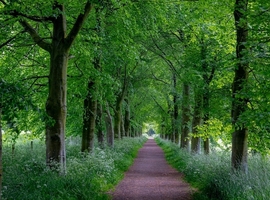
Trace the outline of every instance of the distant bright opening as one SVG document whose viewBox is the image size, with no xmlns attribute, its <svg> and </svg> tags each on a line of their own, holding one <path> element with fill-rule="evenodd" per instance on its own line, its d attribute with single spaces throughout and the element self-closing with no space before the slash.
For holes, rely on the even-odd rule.
<svg viewBox="0 0 270 200">
<path fill-rule="evenodd" d="M 147 123 L 143 123 L 143 133 L 148 135 L 149 136 L 155 136 L 159 133 L 157 133 L 158 129 L 158 124 L 155 122 L 145 122 Z"/>
</svg>

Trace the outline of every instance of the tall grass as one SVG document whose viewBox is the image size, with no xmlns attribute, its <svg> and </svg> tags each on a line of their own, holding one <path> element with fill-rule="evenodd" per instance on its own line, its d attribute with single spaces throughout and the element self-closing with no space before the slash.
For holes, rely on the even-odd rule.
<svg viewBox="0 0 270 200">
<path fill-rule="evenodd" d="M 249 155 L 249 168 L 248 175 L 240 172 L 232 172 L 229 152 L 213 152 L 209 155 L 194 155 L 182 150 L 180 150 L 178 146 L 170 142 L 158 138 L 157 141 L 164 151 L 168 162 L 185 175 L 185 179 L 194 187 L 199 190 L 194 195 L 194 200 L 206 200 L 210 199 L 227 200 L 266 200 L 270 199 L 270 159 L 259 155 Z"/>
<path fill-rule="evenodd" d="M 15 153 L 13 155 L 10 147 L 6 144 L 3 149 L 4 153 L 3 158 L 4 171 L 3 190 L 2 199 L 35 200 L 45 200 L 49 199 L 56 200 L 81 200 L 110 199 L 106 192 L 119 182 L 123 176 L 123 172 L 127 170 L 136 155 L 138 150 L 147 139 L 142 138 L 125 138 L 119 141 L 115 141 L 115 149 L 107 147 L 103 149 L 96 147 L 92 154 L 84 154 L 80 153 L 80 138 L 69 138 L 67 141 L 67 172 L 66 176 L 61 176 L 56 172 L 51 171 L 46 167 L 45 160 L 45 147 L 44 142 L 35 140 L 33 149 L 30 148 L 30 141 L 19 140 L 16 145 Z"/>
</svg>

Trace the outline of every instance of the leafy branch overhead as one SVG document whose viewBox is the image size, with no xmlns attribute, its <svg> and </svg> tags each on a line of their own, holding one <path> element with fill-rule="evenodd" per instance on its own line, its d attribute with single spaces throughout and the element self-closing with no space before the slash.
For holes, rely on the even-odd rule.
<svg viewBox="0 0 270 200">
<path fill-rule="evenodd" d="M 221 149 L 231 152 L 232 169 L 247 171 L 249 152 L 256 152 L 264 156 L 270 153 L 269 127 L 270 109 L 269 104 L 270 92 L 270 40 L 270 1 L 266 0 L 251 1 L 245 0 L 206 0 L 202 1 L 162 0 L 51 0 L 47 1 L 37 0 L 0 0 L 0 78 L 0 107 L 3 114 L 1 126 L 7 136 L 15 142 L 21 133 L 26 133 L 33 138 L 41 138 L 46 152 L 43 156 L 47 167 L 60 174 L 69 176 L 70 158 L 66 153 L 66 148 L 73 148 L 72 140 L 76 137 L 79 141 L 73 156 L 89 153 L 98 146 L 100 152 L 107 151 L 106 144 L 112 149 L 117 147 L 119 141 L 126 137 L 138 137 L 152 129 L 162 138 L 175 143 L 177 148 L 184 148 L 186 153 L 191 152 L 190 156 L 203 153 L 208 155 Z M 15 185 L 8 185 L 8 189 L 2 191 L 4 199 L 12 199 L 7 191 Z"/>
</svg>

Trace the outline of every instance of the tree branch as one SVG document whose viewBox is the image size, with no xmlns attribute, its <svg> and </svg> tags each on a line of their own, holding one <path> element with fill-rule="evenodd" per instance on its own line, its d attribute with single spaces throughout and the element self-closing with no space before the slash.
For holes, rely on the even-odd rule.
<svg viewBox="0 0 270 200">
<path fill-rule="evenodd" d="M 22 79 L 22 81 L 34 79 L 34 80 L 30 86 L 29 89 L 31 89 L 34 85 L 38 86 L 42 87 L 40 86 L 44 86 L 47 84 L 42 84 L 36 83 L 38 79 L 46 78 L 50 78 L 49 77 L 48 75 L 43 75 L 45 76 L 32 76 Z"/>
<path fill-rule="evenodd" d="M 4 4 L 5 5 L 7 5 L 6 1 L 5 3 L 4 0 L 0 0 L 0 2 Z"/>
<path fill-rule="evenodd" d="M 16 35 L 9 39 L 5 42 L 0 45 L 0 49 L 5 46 L 13 40 L 20 34 L 26 31 L 22 31 L 16 34 Z"/>
<path fill-rule="evenodd" d="M 179 29 L 179 30 L 176 31 L 180 34 L 178 36 L 174 31 L 170 31 L 171 34 L 177 38 L 180 42 L 184 42 L 184 35 L 183 31 Z"/>
<path fill-rule="evenodd" d="M 41 38 L 33 27 L 28 23 L 24 20 L 21 20 L 19 21 L 20 23 L 30 35 L 36 44 L 42 48 L 43 49 L 49 52 L 51 51 L 51 47 L 50 43 L 45 42 L 43 38 Z"/>
<path fill-rule="evenodd" d="M 79 15 L 76 20 L 76 21 L 68 35 L 66 39 L 67 48 L 70 48 L 72 44 L 79 32 L 82 27 L 82 26 L 84 22 L 87 18 L 91 10 L 92 6 L 92 5 L 88 0 L 87 3 L 85 5 L 84 12 L 83 14 L 79 14 Z"/>
<path fill-rule="evenodd" d="M 214 59 L 215 63 L 212 67 L 210 76 L 208 77 L 207 84 L 211 84 L 210 83 L 214 77 L 215 72 L 216 68 L 216 66 L 217 58 L 215 57 Z"/>
<path fill-rule="evenodd" d="M 167 63 L 171 70 L 179 76 L 179 75 L 175 67 L 174 66 L 174 65 L 171 60 L 167 59 L 166 56 L 167 56 L 166 54 L 157 43 L 151 35 L 151 37 L 153 42 L 155 46 L 161 53 L 162 54 L 157 53 L 155 53 L 159 56 Z"/>
<path fill-rule="evenodd" d="M 179 54 L 179 51 L 174 48 L 171 42 L 167 42 L 167 38 L 171 36 L 169 35 L 166 37 L 165 34 L 169 34 L 169 33 L 164 32 L 162 33 L 161 34 L 165 40 L 166 44 L 170 46 L 170 47 L 173 51 L 172 50 L 171 55 L 174 59 L 179 65 L 180 66 L 181 66 L 181 62 L 180 64 L 179 60 L 175 54 L 175 53 L 178 54 Z M 184 46 L 185 48 L 185 45 Z"/>
<path fill-rule="evenodd" d="M 68 75 L 67 76 L 67 77 L 72 78 L 78 78 L 83 77 L 83 71 L 81 70 L 75 60 L 75 67 L 79 70 L 80 74 L 76 76 Z"/>
<path fill-rule="evenodd" d="M 165 84 L 165 85 L 169 85 L 169 83 L 167 83 L 167 82 L 163 80 L 158 78 L 159 77 L 156 77 L 154 73 L 151 71 L 151 73 L 155 80 L 159 81 Z"/>
<path fill-rule="evenodd" d="M 31 20 L 37 22 L 52 21 L 53 21 L 54 18 L 52 17 L 47 17 L 33 16 L 27 15 L 23 13 L 21 13 L 16 10 L 12 10 L 11 12 L 10 10 L 8 14 L 12 16 L 16 17 L 20 16 Z"/>
<path fill-rule="evenodd" d="M 33 76 L 27 77 L 21 80 L 23 81 L 28 80 L 35 79 L 35 81 L 42 78 L 49 78 L 49 76 L 48 75 L 45 75 L 41 76 Z"/>
<path fill-rule="evenodd" d="M 164 110 L 166 109 L 163 109 L 163 108 L 157 101 L 153 96 L 151 96 L 154 101 L 158 106 L 158 108 L 159 106 L 161 110 L 165 113 L 168 113 Z"/>
</svg>

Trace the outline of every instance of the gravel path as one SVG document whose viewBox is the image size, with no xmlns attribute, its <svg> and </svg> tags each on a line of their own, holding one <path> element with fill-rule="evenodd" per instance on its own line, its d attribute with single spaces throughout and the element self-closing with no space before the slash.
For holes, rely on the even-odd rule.
<svg viewBox="0 0 270 200">
<path fill-rule="evenodd" d="M 126 173 L 124 178 L 118 185 L 112 195 L 112 200 L 179 200 L 191 200 L 191 189 L 188 184 L 184 182 L 181 178 L 181 174 L 167 164 L 162 149 L 157 145 L 153 139 L 149 139 L 139 151 L 138 155 L 134 162 L 134 163 Z"/>
</svg>

